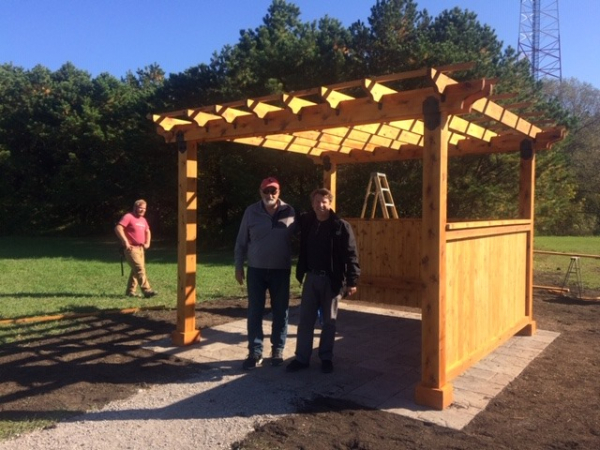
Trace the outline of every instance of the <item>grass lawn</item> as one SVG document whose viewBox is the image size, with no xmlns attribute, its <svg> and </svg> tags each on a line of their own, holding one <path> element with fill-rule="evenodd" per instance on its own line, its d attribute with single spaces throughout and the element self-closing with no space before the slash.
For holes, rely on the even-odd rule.
<svg viewBox="0 0 600 450">
<path fill-rule="evenodd" d="M 124 262 L 124 276 L 121 275 L 120 257 L 115 239 L 101 239 L 2 237 L 0 241 L 0 319 L 15 319 L 49 315 L 80 313 L 90 313 L 105 310 L 145 307 L 176 308 L 177 295 L 177 260 L 176 245 L 156 242 L 146 254 L 148 275 L 153 288 L 160 294 L 150 299 L 129 298 L 124 295 L 129 269 Z M 238 285 L 234 278 L 233 251 L 198 254 L 197 301 L 202 302 L 217 298 L 246 297 L 245 288 Z M 43 333 L 63 332 L 64 324 L 52 323 L 0 325 L 0 344 Z M 297 283 L 292 283 L 292 293 L 296 295 L 299 291 Z"/>
<path fill-rule="evenodd" d="M 129 268 L 124 262 L 124 277 L 121 273 L 120 258 L 115 240 L 91 240 L 44 238 L 0 238 L 0 317 L 7 318 L 60 313 L 89 312 L 108 309 L 153 306 L 176 307 L 177 259 L 175 246 L 157 243 L 146 253 L 148 276 L 153 287 L 160 295 L 150 299 L 128 298 L 124 296 Z M 225 253 L 200 255 L 197 285 L 199 301 L 226 296 L 241 296 L 245 293 L 235 281 L 233 273 L 233 255 Z"/>
<path fill-rule="evenodd" d="M 126 298 L 124 294 L 129 268 L 124 264 L 125 277 L 121 275 L 120 258 L 115 241 L 112 237 L 104 239 L 1 237 L 0 242 L 0 319 L 14 319 L 57 314 L 88 313 L 106 310 L 146 307 L 176 308 L 177 266 L 176 245 L 156 242 L 147 253 L 147 268 L 152 287 L 161 294 L 151 299 Z M 202 302 L 217 298 L 246 297 L 245 288 L 239 287 L 234 278 L 233 251 L 198 253 L 197 301 Z M 535 250 L 549 250 L 569 253 L 600 254 L 600 237 L 535 237 Z M 48 322 L 34 324 L 0 325 L 0 344 L 42 334 L 65 332 L 65 322 Z M 545 283 L 560 286 L 564 279 L 570 260 L 569 256 L 536 255 L 534 259 L 536 272 L 545 274 Z M 580 258 L 581 273 L 585 289 L 600 289 L 600 259 Z M 292 295 L 299 295 L 299 285 L 292 281 Z"/>
</svg>

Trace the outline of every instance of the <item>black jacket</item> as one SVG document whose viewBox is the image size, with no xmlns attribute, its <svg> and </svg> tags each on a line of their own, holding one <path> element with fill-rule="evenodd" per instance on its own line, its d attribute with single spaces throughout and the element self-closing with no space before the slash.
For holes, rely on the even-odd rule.
<svg viewBox="0 0 600 450">
<path fill-rule="evenodd" d="M 353 231 L 349 223 L 338 217 L 332 210 L 328 219 L 331 223 L 331 230 L 330 243 L 331 241 L 330 254 L 331 258 L 329 266 L 329 274 L 333 292 L 337 293 L 342 291 L 345 286 L 352 287 L 357 285 L 358 280 L 360 273 L 360 269 L 358 259 L 358 252 Z M 296 272 L 296 277 L 301 284 L 305 275 L 309 269 L 307 265 L 307 247 L 308 235 L 312 226 L 317 219 L 314 210 L 301 215 L 297 220 L 297 224 L 300 228 L 300 250 Z"/>
</svg>

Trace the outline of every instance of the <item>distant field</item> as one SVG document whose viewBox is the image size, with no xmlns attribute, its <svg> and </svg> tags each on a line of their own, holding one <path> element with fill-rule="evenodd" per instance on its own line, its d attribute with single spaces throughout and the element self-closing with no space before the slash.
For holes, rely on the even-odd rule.
<svg viewBox="0 0 600 450">
<path fill-rule="evenodd" d="M 534 249 L 539 250 L 600 256 L 600 237 L 551 237 L 541 236 L 534 239 Z M 544 284 L 551 283 L 556 286 L 561 286 L 564 282 L 571 259 L 569 255 L 565 256 L 560 256 L 540 254 L 534 254 L 534 269 L 536 273 L 544 275 Z M 600 289 L 600 259 L 584 257 L 579 257 L 579 262 L 582 281 L 584 289 L 592 289 L 596 290 Z M 575 280 L 574 274 L 569 277 L 569 283 Z"/>
</svg>

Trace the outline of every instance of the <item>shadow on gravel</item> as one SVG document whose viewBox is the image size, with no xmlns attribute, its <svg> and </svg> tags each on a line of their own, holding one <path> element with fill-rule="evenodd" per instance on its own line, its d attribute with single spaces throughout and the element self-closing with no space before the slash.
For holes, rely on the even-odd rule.
<svg viewBox="0 0 600 450">
<path fill-rule="evenodd" d="M 175 329 L 176 311 L 163 310 L 142 312 L 137 314 L 109 314 L 52 322 L 53 336 L 31 339 L 22 339 L 17 342 L 0 346 L 0 421 L 25 422 L 33 420 L 46 420 L 55 421 L 93 409 L 97 409 L 114 400 L 127 398 L 140 389 L 153 384 L 184 382 L 206 367 L 200 364 L 141 348 L 141 344 L 164 339 Z M 197 326 L 203 328 L 244 317 L 246 312 L 244 299 L 223 299 L 209 304 L 198 304 Z M 35 332 L 36 324 L 3 325 L 2 330 L 5 337 L 17 338 Z"/>
</svg>

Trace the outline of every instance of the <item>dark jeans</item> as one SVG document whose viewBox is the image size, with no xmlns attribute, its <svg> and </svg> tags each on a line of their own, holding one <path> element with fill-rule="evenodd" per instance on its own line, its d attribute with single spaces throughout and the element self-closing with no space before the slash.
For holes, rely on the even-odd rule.
<svg viewBox="0 0 600 450">
<path fill-rule="evenodd" d="M 265 307 L 267 290 L 269 291 L 272 311 L 272 323 L 271 338 L 272 350 L 283 350 L 287 336 L 290 278 L 290 269 L 262 269 L 249 267 L 247 271 L 248 305 L 248 317 L 247 326 L 249 355 L 263 355 L 263 341 L 264 337 L 262 324 Z"/>
<path fill-rule="evenodd" d="M 341 295 L 335 295 L 332 291 L 329 277 L 316 275 L 308 273 L 303 284 L 297 340 L 296 353 L 296 359 L 302 363 L 310 363 L 313 345 L 315 323 L 320 309 L 322 313 L 322 324 L 319 343 L 318 355 L 321 360 L 332 360 L 336 329 L 336 325 L 338 310 L 338 305 Z"/>
</svg>

